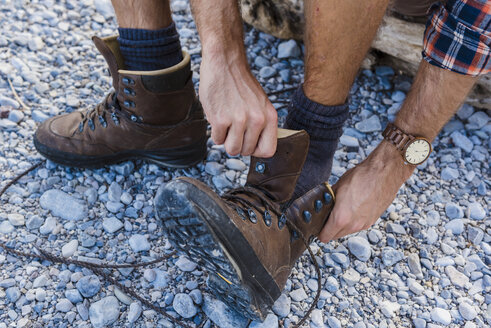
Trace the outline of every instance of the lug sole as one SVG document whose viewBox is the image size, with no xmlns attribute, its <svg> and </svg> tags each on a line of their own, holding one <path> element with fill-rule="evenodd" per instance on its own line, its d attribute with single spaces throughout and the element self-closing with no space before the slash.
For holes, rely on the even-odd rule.
<svg viewBox="0 0 491 328">
<path fill-rule="evenodd" d="M 156 164 L 163 167 L 172 168 L 186 168 L 197 164 L 203 160 L 206 156 L 207 151 L 206 142 L 206 138 L 192 144 L 178 148 L 154 150 L 131 150 L 114 153 L 109 155 L 95 156 L 89 156 L 72 153 L 64 152 L 45 145 L 40 142 L 34 136 L 34 146 L 41 155 L 54 162 L 66 166 L 82 168 L 100 168 L 107 165 L 116 164 L 125 161 L 142 159 Z"/>
<path fill-rule="evenodd" d="M 253 320 L 263 320 L 280 294 L 279 290 L 274 281 L 269 275 L 240 231 L 235 227 L 226 213 L 212 194 L 202 191 L 193 184 L 177 179 L 160 188 L 155 198 L 157 216 L 162 220 L 165 231 L 171 244 L 182 254 L 186 255 L 208 271 L 208 284 L 215 296 L 239 313 Z M 271 283 L 277 291 L 271 292 Z M 264 279 L 258 280 L 258 276 Z"/>
</svg>

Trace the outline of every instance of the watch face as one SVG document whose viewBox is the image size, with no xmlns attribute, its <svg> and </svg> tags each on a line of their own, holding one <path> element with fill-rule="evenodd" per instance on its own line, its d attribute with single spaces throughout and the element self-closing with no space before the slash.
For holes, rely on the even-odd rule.
<svg viewBox="0 0 491 328">
<path fill-rule="evenodd" d="M 410 164 L 417 165 L 423 163 L 428 157 L 431 151 L 431 145 L 427 140 L 423 139 L 414 139 L 407 147 L 404 156 L 406 161 Z"/>
</svg>

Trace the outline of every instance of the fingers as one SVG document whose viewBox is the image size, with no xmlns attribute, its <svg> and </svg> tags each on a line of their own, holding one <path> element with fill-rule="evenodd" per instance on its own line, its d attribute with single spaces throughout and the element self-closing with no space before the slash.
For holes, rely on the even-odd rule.
<svg viewBox="0 0 491 328">
<path fill-rule="evenodd" d="M 272 113 L 267 116 L 267 120 L 266 125 L 260 136 L 256 147 L 252 155 L 257 157 L 268 158 L 272 157 L 275 154 L 277 145 L 277 114 L 275 110 L 274 113 Z"/>
<path fill-rule="evenodd" d="M 224 144 L 227 153 L 233 156 L 239 155 L 243 145 L 245 128 L 245 121 L 241 118 L 237 118 L 231 126 L 228 131 Z"/>
<path fill-rule="evenodd" d="M 257 117 L 251 117 L 248 123 L 248 127 L 245 132 L 244 137 L 244 141 L 242 146 L 241 155 L 248 156 L 252 154 L 258 145 L 258 141 L 265 124 L 265 120 L 263 115 L 257 115 L 256 113 Z"/>
<path fill-rule="evenodd" d="M 212 140 L 215 144 L 220 145 L 224 143 L 226 138 L 229 125 L 223 122 L 222 124 L 221 122 L 219 123 L 212 124 L 211 135 Z"/>
<path fill-rule="evenodd" d="M 337 222 L 335 222 L 334 216 L 332 212 L 331 213 L 319 236 L 319 240 L 324 243 L 327 243 L 335 239 L 335 237 L 341 229 L 341 228 Z"/>
</svg>

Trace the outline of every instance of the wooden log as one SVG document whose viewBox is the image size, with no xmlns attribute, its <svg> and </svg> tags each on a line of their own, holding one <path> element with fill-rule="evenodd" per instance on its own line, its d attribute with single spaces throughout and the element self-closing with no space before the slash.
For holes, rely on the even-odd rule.
<svg viewBox="0 0 491 328">
<path fill-rule="evenodd" d="M 262 31 L 283 39 L 302 39 L 304 29 L 303 0 L 240 0 L 242 16 L 245 22 Z M 371 47 L 390 56 L 392 64 L 396 69 L 400 69 L 413 76 L 421 59 L 423 36 L 425 28 L 424 24 L 406 21 L 386 14 Z M 465 102 L 477 107 L 491 109 L 491 78 L 489 74 L 480 78 L 472 92 Z"/>
</svg>

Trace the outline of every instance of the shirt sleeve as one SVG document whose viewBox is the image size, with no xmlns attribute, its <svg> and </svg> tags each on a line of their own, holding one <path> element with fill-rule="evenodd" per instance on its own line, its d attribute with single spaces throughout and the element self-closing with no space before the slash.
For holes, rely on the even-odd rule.
<svg viewBox="0 0 491 328">
<path fill-rule="evenodd" d="M 430 10 L 430 16 L 426 25 L 423 46 L 423 59 L 435 66 L 465 75 L 476 76 L 491 72 L 491 0 L 448 0 L 445 4 L 439 3 L 434 5 Z"/>
</svg>

